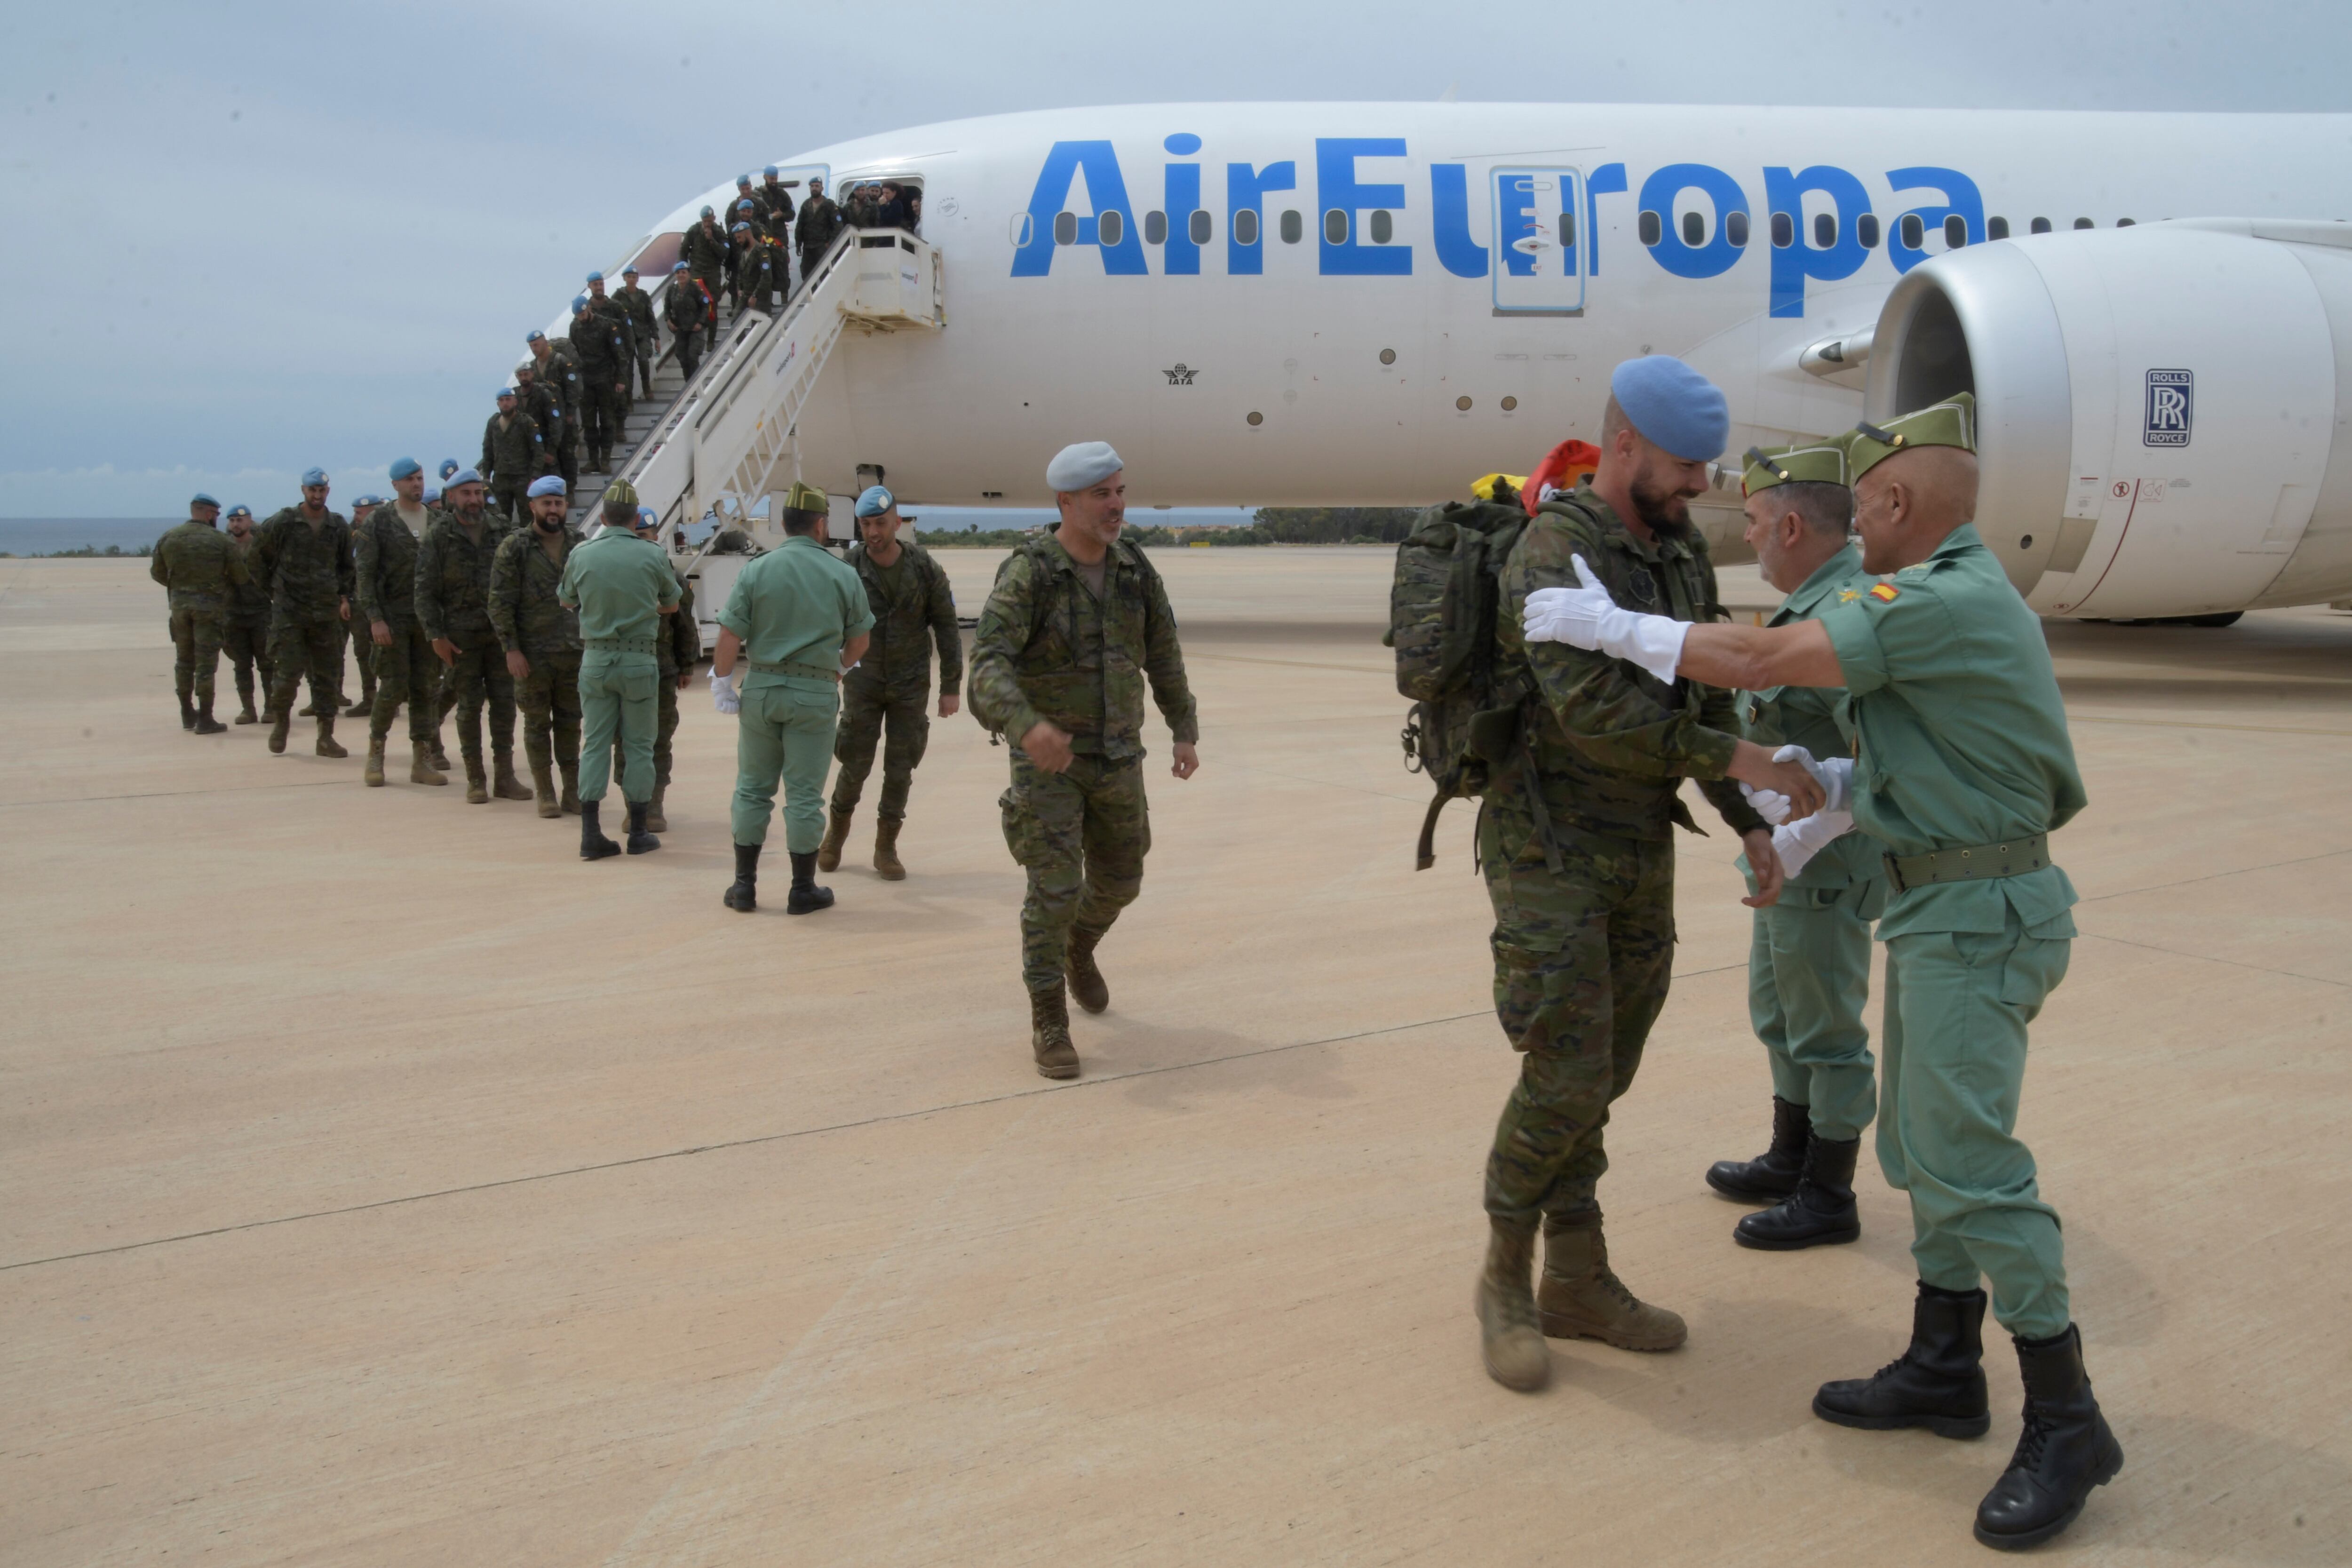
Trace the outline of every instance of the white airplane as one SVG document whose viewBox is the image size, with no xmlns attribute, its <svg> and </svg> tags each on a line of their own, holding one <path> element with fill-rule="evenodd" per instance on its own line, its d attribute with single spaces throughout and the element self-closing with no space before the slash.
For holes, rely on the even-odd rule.
<svg viewBox="0 0 2352 1568">
<path fill-rule="evenodd" d="M 2352 595 L 2352 164 L 2340 156 L 2352 116 L 2047 113 L 1465 104 L 1192 104 L 1031 112 L 928 125 L 776 160 L 795 194 L 888 179 L 921 194 L 919 233 L 850 233 L 782 311 L 745 317 L 628 467 L 643 495 L 674 521 L 780 490 L 797 477 L 845 497 L 878 474 L 909 503 L 1046 506 L 1045 459 L 1069 440 L 1107 438 L 1126 457 L 1132 496 L 1154 505 L 1432 503 L 1488 471 L 1524 473 L 1558 440 L 1596 435 L 1612 367 L 1643 352 L 1680 354 L 1725 388 L 1735 422 L 1724 485 L 1695 509 L 1721 560 L 1739 560 L 1736 456 L 1748 446 L 1830 434 L 1969 388 L 1979 401 L 1982 531 L 2034 609 L 2059 617 L 2207 617 Z M 727 211 L 733 173 L 659 222 L 623 257 L 658 277 L 705 204 Z"/>
</svg>

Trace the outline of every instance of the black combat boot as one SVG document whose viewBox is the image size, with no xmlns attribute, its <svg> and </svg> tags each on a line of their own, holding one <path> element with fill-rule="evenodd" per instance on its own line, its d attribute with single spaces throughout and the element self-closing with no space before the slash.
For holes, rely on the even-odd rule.
<svg viewBox="0 0 2352 1568">
<path fill-rule="evenodd" d="M 192 693 L 184 689 L 177 694 L 182 723 L 184 731 L 194 731 L 196 721 L 196 711 L 192 700 Z"/>
<path fill-rule="evenodd" d="M 735 882 L 721 896 L 726 907 L 740 912 L 752 912 L 756 908 L 757 870 L 762 845 L 747 845 L 734 844 L 736 873 Z"/>
<path fill-rule="evenodd" d="M 593 860 L 622 854 L 622 847 L 602 833 L 599 819 L 601 802 L 583 800 L 580 805 L 582 834 L 580 854 L 583 860 Z"/>
<path fill-rule="evenodd" d="M 273 753 L 283 753 L 287 747 L 290 724 L 290 714 L 286 707 L 274 707 L 270 711 L 271 730 L 267 741 L 268 750 Z"/>
<path fill-rule="evenodd" d="M 1809 1108 L 1774 1096 L 1772 1134 L 1769 1150 L 1752 1161 L 1718 1161 L 1705 1173 L 1707 1184 L 1720 1194 L 1742 1201 L 1769 1204 L 1778 1202 L 1795 1191 L 1810 1134 Z"/>
<path fill-rule="evenodd" d="M 2105 1484 L 2120 1472 L 2125 1456 L 2096 1404 L 2082 1363 L 2079 1328 L 2071 1324 L 2062 1334 L 2042 1341 L 2014 1340 L 2025 1394 L 2022 1431 L 2008 1468 L 1979 1504 L 1973 1531 L 1979 1542 L 2002 1551 L 2033 1546 L 2062 1532 L 2080 1512 L 2093 1488 Z"/>
<path fill-rule="evenodd" d="M 1107 984 L 1094 960 L 1094 950 L 1104 933 L 1073 926 L 1068 937 L 1066 962 L 1066 976 L 1070 994 L 1088 1014 L 1100 1014 L 1108 1007 L 1109 999 Z"/>
<path fill-rule="evenodd" d="M 1735 1227 L 1735 1241 L 1743 1246 L 1766 1250 L 1789 1250 L 1855 1241 L 1861 1235 L 1853 1183 L 1861 1140 L 1828 1141 L 1814 1135 L 1807 1146 L 1803 1167 L 1795 1192 L 1776 1205 L 1745 1215 Z"/>
<path fill-rule="evenodd" d="M 194 732 L 200 734 L 212 734 L 225 732 L 229 726 L 215 720 L 213 711 L 215 699 L 209 695 L 201 699 L 193 728 Z"/>
<path fill-rule="evenodd" d="M 788 855 L 792 871 L 792 881 L 786 903 L 786 913 L 796 915 L 807 913 L 831 907 L 835 900 L 831 889 L 815 886 L 816 852 L 790 851 Z"/>
<path fill-rule="evenodd" d="M 1988 1300 L 1981 1289 L 1959 1293 L 1919 1282 L 1916 1303 L 1913 1337 L 1904 1355 L 1868 1379 L 1833 1381 L 1822 1385 L 1811 1405 L 1817 1417 L 1843 1426 L 1876 1430 L 1921 1426 L 1947 1438 L 1973 1438 L 1982 1436 L 1990 1426 L 1986 1383 L 1981 1367 L 1981 1328 Z"/>
<path fill-rule="evenodd" d="M 657 850 L 661 846 L 660 839 L 646 828 L 649 802 L 627 802 L 628 830 L 625 851 L 633 856 Z"/>
</svg>

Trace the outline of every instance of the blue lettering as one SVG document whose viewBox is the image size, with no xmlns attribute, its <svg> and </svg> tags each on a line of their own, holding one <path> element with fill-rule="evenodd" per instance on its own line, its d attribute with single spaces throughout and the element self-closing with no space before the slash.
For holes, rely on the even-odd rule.
<svg viewBox="0 0 2352 1568">
<path fill-rule="evenodd" d="M 1163 276 L 1199 275 L 1201 247 L 1191 238 L 1191 216 L 1201 205 L 1201 165 L 1192 163 L 1167 164 L 1164 182 L 1167 232 L 1163 251 Z M 1181 140 L 1197 142 L 1197 137 L 1170 137 L 1171 143 Z"/>
<path fill-rule="evenodd" d="M 1735 212 L 1744 219 L 1748 210 L 1743 190 L 1730 175 L 1712 166 L 1697 163 L 1675 163 L 1659 169 L 1646 179 L 1639 198 L 1639 210 L 1657 214 L 1661 221 L 1659 241 L 1648 247 L 1654 260 L 1671 275 L 1694 279 L 1716 277 L 1730 269 L 1740 259 L 1741 248 L 1732 244 L 1727 232 L 1727 221 Z M 1708 243 L 1696 247 L 1685 243 L 1675 213 L 1675 199 L 1684 189 L 1696 189 L 1706 194 L 1713 208 Z"/>
<path fill-rule="evenodd" d="M 1227 166 L 1227 272 L 1229 276 L 1261 275 L 1266 241 L 1264 232 L 1263 196 L 1269 192 L 1297 189 L 1296 162 L 1286 159 L 1255 171 L 1248 163 L 1230 163 Z M 1245 211 L 1257 215 L 1257 242 L 1244 245 L 1236 236 L 1235 215 Z"/>
<path fill-rule="evenodd" d="M 1054 237 L 1055 219 L 1067 199 L 1076 178 L 1083 172 L 1089 201 L 1097 215 L 1115 211 L 1122 216 L 1118 244 L 1102 244 L 1096 216 L 1078 219 L 1076 244 L 1097 247 L 1106 275 L 1146 275 L 1148 270 L 1117 157 L 1109 141 L 1058 141 L 1050 151 L 1028 206 L 1030 221 L 1026 241 L 1015 250 L 1012 277 L 1047 277 L 1056 247 Z"/>
<path fill-rule="evenodd" d="M 1598 275 L 1599 258 L 1597 196 L 1601 194 L 1624 194 L 1628 188 L 1624 163 L 1612 163 L 1594 168 L 1586 180 L 1587 211 L 1586 237 L 1588 275 Z"/>
<path fill-rule="evenodd" d="M 1434 163 L 1431 166 L 1433 240 L 1438 258 L 1448 273 L 1464 278 L 1484 278 L 1488 272 L 1487 249 L 1475 239 L 1469 226 L 1466 167 L 1459 163 Z"/>
<path fill-rule="evenodd" d="M 1985 236 L 1981 195 L 1973 180 L 1958 171 L 1932 166 L 1915 166 L 1888 171 L 1889 184 L 1897 193 L 1907 189 L 1934 188 L 1945 196 L 1948 205 L 1910 208 L 1896 218 L 1888 237 L 1888 253 L 1898 271 L 1906 273 L 1926 258 L 1926 250 L 1904 245 L 1901 235 L 1902 218 L 1916 215 L 1927 228 L 1939 227 L 1948 216 L 1958 216 L 1965 221 L 1967 242 L 1980 243 Z"/>
<path fill-rule="evenodd" d="M 1356 178 L 1355 161 L 1366 157 L 1404 157 L 1407 146 L 1402 138 L 1320 138 L 1317 139 L 1318 272 L 1327 276 L 1399 276 L 1412 273 L 1411 246 L 1360 244 L 1357 212 L 1367 209 L 1401 209 L 1405 205 L 1402 184 L 1360 184 Z M 1346 215 L 1345 237 L 1336 244 L 1323 226 L 1322 216 L 1336 210 Z"/>
<path fill-rule="evenodd" d="M 1810 278 L 1833 282 L 1850 277 L 1860 268 L 1868 255 L 1855 233 L 1857 220 L 1869 210 L 1869 198 L 1859 178 L 1842 168 L 1816 164 L 1793 174 L 1785 165 L 1764 168 L 1769 212 L 1788 215 L 1795 229 L 1792 245 L 1771 248 L 1770 316 L 1800 318 L 1804 314 L 1806 280 Z M 1836 242 L 1828 247 L 1810 246 L 1802 198 L 1808 191 L 1829 195 L 1836 208 Z"/>
</svg>

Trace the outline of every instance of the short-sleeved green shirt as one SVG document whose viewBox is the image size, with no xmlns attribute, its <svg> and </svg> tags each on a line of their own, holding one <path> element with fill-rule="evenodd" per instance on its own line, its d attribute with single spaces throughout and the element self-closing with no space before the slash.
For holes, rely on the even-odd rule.
<svg viewBox="0 0 2352 1568">
<path fill-rule="evenodd" d="M 744 673 L 743 689 L 776 685 L 822 689 L 834 684 L 823 676 L 782 673 L 782 667 L 793 664 L 836 670 L 845 642 L 874 626 L 874 618 L 866 588 L 856 570 L 808 536 L 793 536 L 782 546 L 751 562 L 737 575 L 719 624 L 739 638 L 752 667 Z"/>
<path fill-rule="evenodd" d="M 664 550 L 625 531 L 608 529 L 571 550 L 558 591 L 559 603 L 578 609 L 581 637 L 587 651 L 640 652 L 649 660 L 654 659 L 661 611 L 677 605 L 680 587 Z"/>
<path fill-rule="evenodd" d="M 1842 721 L 1855 746 L 1853 813 L 1858 826 L 1898 857 L 2006 841 L 2053 830 L 2074 816 L 2086 802 L 2042 629 L 1972 525 L 1949 535 L 1927 560 L 1884 578 L 1854 577 L 1840 587 L 1818 616 L 1830 637 L 1849 691 Z M 2031 935 L 2072 937 L 2074 889 L 2055 864 L 2020 877 L 1928 885 L 1894 895 L 1879 931 L 1881 940 L 1918 931 L 2001 931 L 2012 909 Z"/>
</svg>

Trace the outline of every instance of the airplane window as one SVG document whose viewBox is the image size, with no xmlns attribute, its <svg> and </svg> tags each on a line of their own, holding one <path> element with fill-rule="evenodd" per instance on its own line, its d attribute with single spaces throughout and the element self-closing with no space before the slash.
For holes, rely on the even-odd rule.
<svg viewBox="0 0 2352 1568">
<path fill-rule="evenodd" d="M 2044 234 L 2052 231 L 2051 219 L 2038 216 L 2031 220 L 2030 231 L 2034 234 Z"/>
<path fill-rule="evenodd" d="M 1154 210 L 1147 213 L 1144 219 L 1143 236 L 1146 245 L 1158 246 L 1164 244 L 1167 234 L 1167 221 L 1165 212 Z"/>
<path fill-rule="evenodd" d="M 1965 218 L 1956 214 L 1947 216 L 1942 226 L 1947 247 L 1955 250 L 1968 245 L 1968 226 Z"/>
<path fill-rule="evenodd" d="M 1349 214 L 1341 209 L 1334 208 L 1327 211 L 1323 217 L 1323 235 L 1326 242 L 1335 246 L 1347 244 L 1349 235 Z"/>
<path fill-rule="evenodd" d="M 1696 249 L 1704 245 L 1706 238 L 1706 226 L 1704 218 L 1696 211 L 1684 213 L 1680 224 L 1684 244 Z"/>
<path fill-rule="evenodd" d="M 1234 243 L 1246 247 L 1257 245 L 1259 238 L 1259 215 L 1255 210 L 1244 208 L 1233 214 L 1231 236 Z"/>
<path fill-rule="evenodd" d="M 1212 239 L 1212 222 L 1210 215 L 1204 210 L 1196 209 L 1189 216 L 1188 231 L 1190 238 L 1194 245 L 1205 245 Z"/>
<path fill-rule="evenodd" d="M 1397 356 L 1393 348 L 1383 348 L 1378 356 L 1381 363 L 1384 365 L 1392 365 L 1395 362 Z"/>
<path fill-rule="evenodd" d="M 1562 212 L 1559 216 L 1559 232 L 1562 246 L 1571 247 L 1576 244 L 1576 221 L 1573 213 Z"/>
<path fill-rule="evenodd" d="M 1285 244 L 1296 244 L 1300 242 L 1303 233 L 1303 218 L 1296 209 L 1288 209 L 1282 214 L 1280 224 L 1280 236 Z"/>
<path fill-rule="evenodd" d="M 1795 232 L 1793 216 L 1785 212 L 1775 212 L 1770 215 L 1770 234 L 1772 246 L 1777 248 L 1788 248 L 1795 244 Z"/>
<path fill-rule="evenodd" d="M 1654 247 L 1661 243 L 1663 228 L 1661 216 L 1654 211 L 1643 211 L 1639 215 L 1638 228 L 1640 242 L 1645 247 Z"/>
<path fill-rule="evenodd" d="M 1995 216 L 1987 220 L 1987 235 L 1990 239 L 2004 239 L 2010 237 L 2010 224 L 2006 217 Z"/>
<path fill-rule="evenodd" d="M 1748 217 L 1745 212 L 1734 211 L 1724 219 L 1724 233 L 1730 244 L 1737 247 L 1744 247 L 1748 240 Z"/>
<path fill-rule="evenodd" d="M 1469 411 L 1473 405 L 1473 399 L 1465 395 L 1457 398 L 1455 406 L 1461 411 Z"/>
<path fill-rule="evenodd" d="M 2073 227 L 2077 230 L 2092 229 L 2095 226 L 2094 220 L 2087 217 L 2077 217 L 2073 224 Z"/>
<path fill-rule="evenodd" d="M 1246 415 L 1246 423 L 1252 426 L 1261 426 L 1264 422 L 1264 416 L 1262 413 L 1257 411 L 1252 411 Z"/>
<path fill-rule="evenodd" d="M 1923 221 L 1916 213 L 1904 215 L 1900 226 L 1901 241 L 1906 247 L 1916 250 L 1922 247 L 1924 237 Z"/>
<path fill-rule="evenodd" d="M 1393 222 L 1391 214 L 1388 210 L 1377 209 L 1371 214 L 1369 227 L 1370 240 L 1375 244 L 1388 244 L 1393 236 Z"/>
<path fill-rule="evenodd" d="M 1123 237 L 1123 216 L 1115 209 L 1099 214 L 1097 222 L 1100 243 L 1107 247 L 1116 247 L 1119 245 Z"/>
<path fill-rule="evenodd" d="M 1515 410 L 1517 405 L 1517 400 L 1515 395 L 1506 395 L 1501 400 L 1501 406 L 1506 412 Z"/>
<path fill-rule="evenodd" d="M 1034 234 L 1034 226 L 1033 214 L 1024 211 L 1013 216 L 1010 227 L 1010 236 L 1012 242 L 1016 248 L 1025 248 L 1030 243 Z"/>
<path fill-rule="evenodd" d="M 2136 220 L 2128 217 L 2121 217 L 2116 220 L 2116 227 L 2134 226 Z"/>
<path fill-rule="evenodd" d="M 1856 237 L 1864 248 L 1876 248 L 1880 239 L 1879 222 L 1874 214 L 1865 213 L 1858 217 L 1856 226 Z"/>
<path fill-rule="evenodd" d="M 1817 214 L 1813 223 L 1814 245 L 1820 248 L 1832 248 L 1836 246 L 1838 238 L 1838 219 L 1836 215 L 1828 213 Z"/>
<path fill-rule="evenodd" d="M 1056 214 L 1054 222 L 1054 238 L 1056 246 L 1068 246 L 1076 243 L 1077 219 L 1076 215 L 1066 210 Z"/>
</svg>

